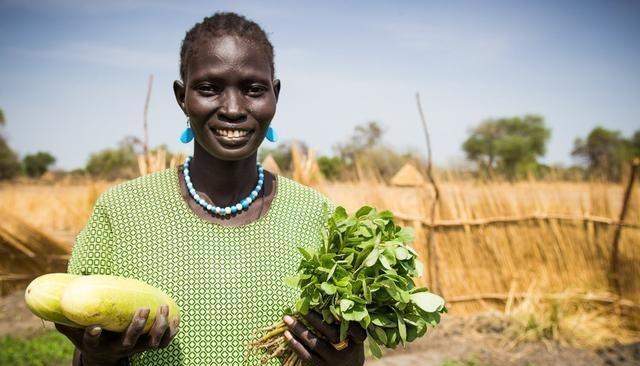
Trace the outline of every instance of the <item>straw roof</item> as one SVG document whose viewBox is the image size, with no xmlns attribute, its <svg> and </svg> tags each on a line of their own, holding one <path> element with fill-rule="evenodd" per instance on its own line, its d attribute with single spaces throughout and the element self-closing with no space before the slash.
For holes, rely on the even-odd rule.
<svg viewBox="0 0 640 366">
<path fill-rule="evenodd" d="M 273 157 L 272 154 L 268 154 L 265 158 L 262 163 L 262 166 L 267 170 L 274 174 L 281 175 L 281 171 L 277 163 Z"/>
<path fill-rule="evenodd" d="M 414 165 L 410 163 L 406 163 L 393 177 L 391 180 L 391 184 L 397 186 L 420 186 L 426 183 L 426 180 Z"/>
</svg>

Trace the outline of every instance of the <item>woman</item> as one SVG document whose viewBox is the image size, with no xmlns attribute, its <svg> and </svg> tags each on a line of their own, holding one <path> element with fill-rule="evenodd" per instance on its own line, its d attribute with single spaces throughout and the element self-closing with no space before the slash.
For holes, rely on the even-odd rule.
<svg viewBox="0 0 640 366">
<path fill-rule="evenodd" d="M 67 271 L 74 274 L 110 274 L 140 279 L 163 290 L 175 299 L 181 309 L 180 323 L 167 324 L 167 307 L 160 307 L 151 331 L 143 336 L 140 332 L 150 309 L 139 309 L 125 332 L 116 334 L 92 325 L 82 330 L 55 324 L 75 345 L 74 365 L 225 365 L 258 364 L 257 358 L 244 359 L 243 353 L 253 330 L 274 323 L 284 307 L 293 305 L 298 293 L 282 284 L 282 279 L 295 273 L 300 259 L 295 247 L 315 247 L 320 240 L 320 231 L 333 205 L 325 196 L 310 188 L 262 169 L 257 163 L 257 150 L 264 138 L 275 139 L 271 123 L 281 87 L 280 81 L 274 78 L 273 48 L 263 30 L 255 23 L 233 13 L 218 13 L 197 24 L 187 33 L 181 47 L 180 80 L 173 85 L 177 103 L 188 118 L 188 127 L 183 134 L 183 143 L 195 136 L 193 157 L 176 169 L 169 169 L 125 182 L 109 189 L 99 197 L 89 221 L 77 237 Z M 365 331 L 357 323 L 350 330 L 346 349 L 337 350 L 338 328 L 321 322 L 319 314 L 312 312 L 306 317 L 329 341 L 313 336 L 301 322 L 285 317 L 289 330 L 285 334 L 290 346 L 310 365 L 363 365 Z"/>
</svg>

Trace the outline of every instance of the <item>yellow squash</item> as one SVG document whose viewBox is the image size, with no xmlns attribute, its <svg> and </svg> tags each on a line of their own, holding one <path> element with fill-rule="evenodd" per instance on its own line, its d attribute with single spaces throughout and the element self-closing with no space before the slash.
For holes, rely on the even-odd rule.
<svg viewBox="0 0 640 366">
<path fill-rule="evenodd" d="M 162 291 L 139 280 L 109 275 L 90 275 L 88 276 L 81 276 L 70 282 L 63 294 L 60 302 L 63 314 L 72 321 L 83 326 L 98 325 L 107 330 L 118 332 L 124 331 L 130 323 L 135 313 L 136 309 L 145 307 L 151 309 L 143 332 L 148 332 L 153 324 L 158 308 L 164 304 L 169 305 L 168 319 L 170 324 L 179 317 L 179 309 L 175 301 Z"/>
<path fill-rule="evenodd" d="M 63 292 L 69 283 L 80 276 L 63 273 L 52 273 L 40 276 L 33 280 L 28 286 L 25 292 L 25 301 L 31 312 L 42 319 L 75 327 L 81 327 L 67 318 L 62 312 L 60 301 Z"/>
</svg>

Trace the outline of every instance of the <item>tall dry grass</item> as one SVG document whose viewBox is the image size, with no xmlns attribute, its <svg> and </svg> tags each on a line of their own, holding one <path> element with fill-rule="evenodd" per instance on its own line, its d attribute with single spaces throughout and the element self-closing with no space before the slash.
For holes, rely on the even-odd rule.
<svg viewBox="0 0 640 366">
<path fill-rule="evenodd" d="M 632 307 L 614 308 L 609 301 L 613 296 L 609 280 L 611 247 L 615 225 L 604 223 L 607 219 L 615 221 L 622 206 L 623 186 L 617 184 L 590 182 L 478 182 L 471 179 L 440 182 L 441 199 L 436 208 L 435 223 L 469 222 L 469 225 L 440 226 L 433 231 L 437 256 L 439 289 L 445 298 L 457 300 L 450 305 L 453 312 L 464 313 L 496 309 L 505 310 L 505 302 L 512 298 L 521 312 L 512 314 L 520 316 L 525 312 L 548 314 L 544 309 L 551 309 L 548 294 L 571 294 L 572 301 L 563 303 L 575 310 L 576 301 L 585 303 L 582 314 L 566 311 L 565 325 L 581 319 L 600 319 L 604 313 L 624 312 L 632 316 L 617 317 L 621 327 L 637 335 L 640 325 L 640 253 L 640 228 L 623 227 L 620 245 L 620 268 L 623 296 Z M 33 183 L 0 186 L 0 200 L 2 207 L 37 227 L 71 243 L 86 221 L 99 194 L 113 183 L 88 181 L 80 184 L 64 183 L 45 185 Z M 427 220 L 433 193 L 429 187 L 393 187 L 374 178 L 352 182 L 319 182 L 315 187 L 349 210 L 353 210 L 365 204 L 392 211 L 416 229 L 416 246 L 425 264 L 432 263 L 426 248 L 427 227 L 419 222 Z M 626 222 L 640 225 L 640 189 L 637 184 L 632 194 Z M 472 221 L 487 218 L 521 218 L 536 216 L 524 221 L 475 225 Z M 556 218 L 546 219 L 547 215 L 573 217 L 596 217 L 595 221 L 572 220 Z M 423 284 L 434 283 L 426 270 Z M 536 293 L 527 292 L 535 282 Z M 588 307 L 598 303 L 597 311 Z M 534 307 L 531 298 L 537 299 Z"/>
</svg>

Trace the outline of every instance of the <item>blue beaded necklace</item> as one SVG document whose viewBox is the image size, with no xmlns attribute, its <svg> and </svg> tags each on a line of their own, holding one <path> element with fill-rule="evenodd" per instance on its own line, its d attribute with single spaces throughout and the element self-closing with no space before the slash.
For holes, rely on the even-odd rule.
<svg viewBox="0 0 640 366">
<path fill-rule="evenodd" d="M 264 173 L 263 168 L 260 163 L 257 163 L 258 175 L 258 181 L 256 186 L 248 196 L 239 202 L 233 205 L 225 207 L 219 207 L 207 202 L 201 197 L 198 194 L 193 186 L 189 172 L 189 166 L 192 156 L 187 156 L 184 163 L 183 172 L 187 187 L 190 194 L 196 202 L 211 213 L 223 216 L 234 214 L 248 208 L 251 203 L 255 200 L 262 187 L 264 180 Z"/>
</svg>

